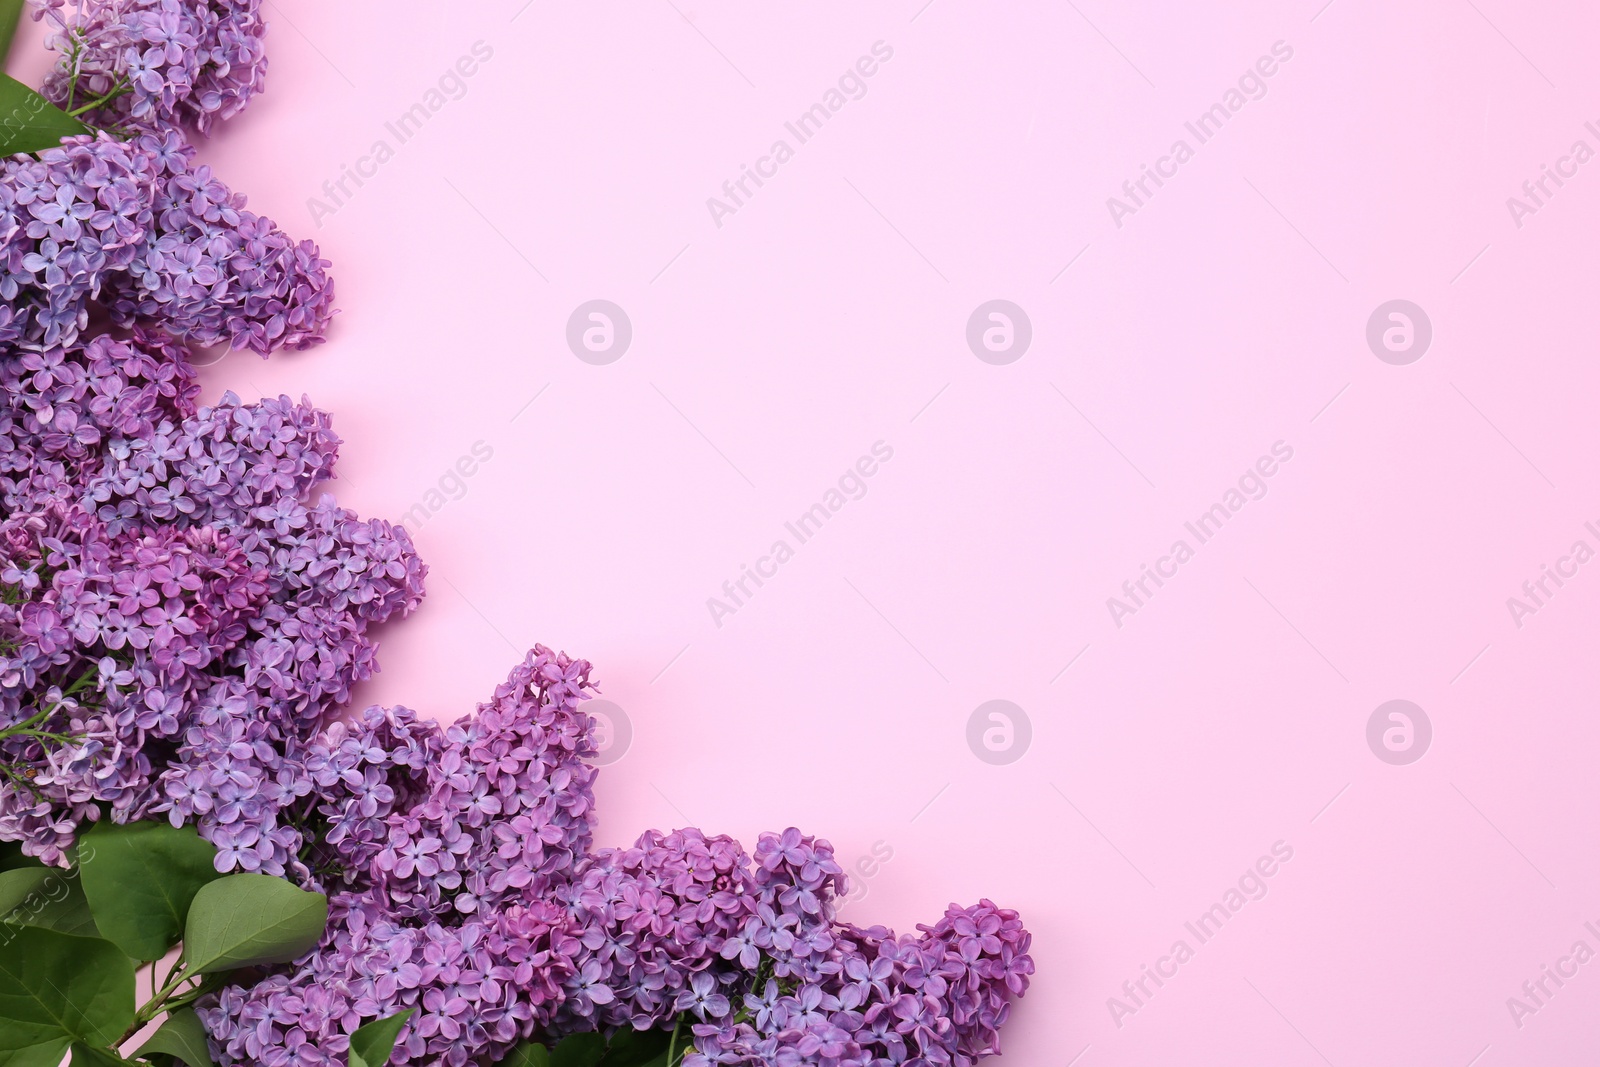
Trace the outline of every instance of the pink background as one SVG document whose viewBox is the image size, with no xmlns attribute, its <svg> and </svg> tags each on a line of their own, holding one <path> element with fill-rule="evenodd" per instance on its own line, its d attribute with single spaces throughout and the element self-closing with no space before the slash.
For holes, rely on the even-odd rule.
<svg viewBox="0 0 1600 1067">
<path fill-rule="evenodd" d="M 845 915 L 904 928 L 983 895 L 1020 910 L 1035 934 L 1036 984 L 1006 1032 L 1008 1062 L 1028 1064 L 1578 1065 L 1600 1054 L 1600 961 L 1590 962 L 1519 1028 L 1505 1002 L 1600 924 L 1595 634 L 1600 562 L 1589 563 L 1519 628 L 1505 603 L 1600 520 L 1594 348 L 1600 161 L 1587 164 L 1518 228 L 1505 202 L 1600 120 L 1595 16 L 1582 4 L 1460 0 L 995 5 L 949 0 L 786 6 L 674 0 L 629 5 L 503 0 L 455 8 L 409 2 L 272 0 L 270 92 L 205 152 L 224 178 L 335 261 L 343 313 L 327 347 L 266 362 L 233 354 L 205 371 L 206 395 L 310 394 L 346 438 L 337 497 L 363 513 L 399 519 L 481 440 L 494 454 L 415 535 L 432 572 L 424 609 L 383 635 L 384 672 L 360 697 L 452 718 L 472 708 L 535 640 L 592 659 L 605 694 L 632 718 L 633 746 L 599 781 L 602 841 L 690 821 L 743 839 L 792 824 L 832 840 L 843 860 L 893 850 Z M 1294 458 L 1123 627 L 1105 605 L 1278 440 Z M 894 458 L 738 612 L 715 625 L 706 604 L 880 439 Z M 1280 40 L 1294 50 L 1253 100 L 1119 228 L 1105 205 Z M 894 57 L 720 229 L 705 206 L 879 41 Z M 494 56 L 320 228 L 307 204 L 481 39 Z M 593 297 L 617 302 L 633 321 L 632 347 L 607 367 L 580 362 L 564 341 L 568 315 Z M 1006 367 L 977 360 L 963 336 L 972 309 L 993 297 L 1015 301 L 1032 319 L 1032 347 Z M 1396 697 L 1425 708 L 1435 736 L 1420 762 L 1391 767 L 1367 748 L 1367 717 Z M 1396 297 L 1426 309 L 1435 338 L 1419 362 L 1393 367 L 1366 346 L 1368 315 Z M 968 715 L 996 697 L 1025 708 L 1033 738 L 1021 760 L 990 766 L 967 748 Z M 1294 855 L 1207 945 L 1184 930 L 1279 840 Z M 1106 1002 L 1182 937 L 1197 954 L 1118 1027 Z"/>
</svg>

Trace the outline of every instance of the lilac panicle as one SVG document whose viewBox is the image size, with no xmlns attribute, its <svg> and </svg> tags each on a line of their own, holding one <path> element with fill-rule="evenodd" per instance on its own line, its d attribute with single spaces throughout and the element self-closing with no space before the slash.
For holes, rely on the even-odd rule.
<svg viewBox="0 0 1600 1067">
<path fill-rule="evenodd" d="M 66 0 L 35 0 L 35 15 L 50 24 L 47 45 L 63 57 L 45 81 L 44 95 L 67 111 L 106 100 L 85 114 L 86 121 L 100 128 L 161 132 L 187 126 L 207 134 L 216 122 L 237 115 L 262 88 L 267 64 L 262 38 L 266 28 L 259 0 L 77 0 L 69 6 Z"/>
<path fill-rule="evenodd" d="M 268 219 L 246 209 L 246 200 L 214 176 L 208 166 L 195 164 L 195 151 L 175 132 L 141 135 L 136 147 L 160 164 L 152 202 L 153 228 L 129 270 L 108 278 L 105 303 L 115 322 L 128 325 L 145 320 L 161 322 L 164 328 L 192 344 L 211 346 L 225 343 L 266 354 L 281 347 L 301 349 L 320 343 L 333 314 L 333 284 L 315 243 L 293 241 Z"/>
<path fill-rule="evenodd" d="M 47 863 L 62 863 L 83 824 L 107 812 L 118 821 L 163 817 L 193 824 L 218 847 L 220 868 L 310 877 L 304 833 L 291 810 L 312 793 L 323 729 L 348 701 L 351 687 L 378 669 L 369 627 L 416 609 L 426 573 L 404 528 L 359 517 L 313 491 L 334 474 L 338 443 L 325 414 L 284 397 L 247 405 L 232 395 L 201 409 L 187 351 L 164 336 L 135 328 L 126 340 L 102 335 L 84 343 L 37 350 L 0 346 L 0 379 L 6 386 L 0 413 L 0 841 L 14 841 Z"/>
<path fill-rule="evenodd" d="M 249 348 L 265 355 L 280 348 L 306 348 L 322 342 L 333 313 L 333 283 L 316 246 L 307 240 L 297 244 L 195 160 L 195 152 L 177 133 L 147 134 L 130 143 L 86 135 L 65 138 L 60 147 L 0 161 L 0 296 L 6 303 L 0 315 L 0 344 L 36 350 L 75 346 L 98 309 L 122 327 L 162 331 L 191 344 Z"/>
<path fill-rule="evenodd" d="M 320 946 L 301 960 L 203 999 L 197 1007 L 221 1067 L 336 1065 L 356 1028 L 376 1018 L 416 1009 L 400 1033 L 394 1063 L 491 1067 L 521 1038 L 545 1041 L 596 1030 L 682 1028 L 687 1066 L 742 1065 L 860 1067 L 967 1066 L 999 1051 L 999 1031 L 1033 974 L 1029 937 L 1016 913 L 984 901 L 967 909 L 952 905 L 938 922 L 907 936 L 840 922 L 835 909 L 848 884 L 829 844 L 793 829 L 761 835 L 752 854 L 732 839 L 691 829 L 645 832 L 631 848 L 592 848 L 594 723 L 578 702 L 591 693 L 590 665 L 539 646 L 475 714 L 441 731 L 403 709 L 370 709 L 354 724 L 335 723 L 312 746 L 312 803 L 327 827 L 323 858 L 333 870 L 334 918 Z"/>
</svg>

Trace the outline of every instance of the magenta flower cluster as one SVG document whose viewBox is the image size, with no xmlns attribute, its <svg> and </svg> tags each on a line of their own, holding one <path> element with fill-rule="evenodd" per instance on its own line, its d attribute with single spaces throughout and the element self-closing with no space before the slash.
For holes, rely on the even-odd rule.
<svg viewBox="0 0 1600 1067">
<path fill-rule="evenodd" d="M 310 877 L 332 895 L 333 921 L 321 947 L 252 984 L 231 986 L 199 1004 L 220 1065 L 337 1067 L 360 1024 L 413 1009 L 391 1062 L 463 1067 L 498 1063 L 522 1039 L 622 1028 L 661 1029 L 681 1024 L 687 1067 L 734 1065 L 861 1067 L 968 1065 L 999 1050 L 999 1030 L 1032 974 L 1028 935 L 1016 914 L 988 903 L 949 910 L 940 922 L 899 938 L 881 927 L 862 929 L 837 920 L 834 904 L 848 889 L 830 845 L 794 829 L 762 836 L 751 856 L 733 839 L 690 829 L 645 833 L 633 847 L 592 849 L 594 722 L 579 703 L 591 694 L 590 665 L 539 646 L 473 716 L 444 730 L 403 709 L 370 708 L 355 723 L 335 723 L 305 751 L 314 786 L 300 816 L 325 828 Z"/>
<path fill-rule="evenodd" d="M 36 0 L 36 17 L 46 19 L 53 29 L 46 43 L 63 58 L 47 79 L 43 94 L 64 110 L 75 111 L 94 104 L 83 118 L 98 128 L 145 132 L 191 126 L 207 134 L 216 122 L 236 115 L 263 86 L 267 61 L 262 40 L 265 29 L 260 0 L 77 0 L 69 11 L 66 0 Z"/>
</svg>

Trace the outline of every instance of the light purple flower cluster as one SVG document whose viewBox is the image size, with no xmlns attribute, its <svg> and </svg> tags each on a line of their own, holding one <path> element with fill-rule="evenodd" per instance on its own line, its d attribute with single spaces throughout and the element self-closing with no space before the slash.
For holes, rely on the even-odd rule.
<svg viewBox="0 0 1600 1067">
<path fill-rule="evenodd" d="M 172 343 L 159 334 L 138 330 L 126 341 L 102 334 L 78 349 L 54 348 L 41 351 L 23 351 L 0 346 L 0 388 L 4 389 L 5 405 L 0 415 L 0 492 L 6 513 L 16 511 L 26 502 L 47 501 L 60 495 L 61 487 L 97 465 L 109 440 L 148 440 L 162 423 L 177 424 L 193 411 L 199 388 L 189 365 Z"/>
<path fill-rule="evenodd" d="M 445 917 L 496 909 L 504 900 L 547 897 L 555 878 L 564 878 L 591 843 L 594 767 L 582 761 L 596 753 L 586 714 L 576 709 L 589 690 L 589 664 L 538 646 L 471 718 L 449 728 L 442 751 L 428 769 L 428 790 L 414 806 L 389 816 L 382 845 L 371 866 L 376 887 L 396 914 L 412 917 Z"/>
<path fill-rule="evenodd" d="M 818 1064 L 869 1067 L 968 1065 L 999 1050 L 998 1030 L 1032 973 L 1028 936 L 1016 914 L 988 903 L 949 910 L 939 923 L 904 937 L 838 922 L 834 904 L 848 889 L 830 845 L 793 829 L 761 836 L 752 857 L 733 839 L 690 829 L 645 833 L 632 848 L 592 850 L 594 723 L 578 702 L 590 695 L 590 665 L 538 646 L 475 715 L 442 731 L 403 709 L 370 708 L 357 722 L 335 724 L 311 746 L 313 793 L 297 808 L 325 829 L 312 873 L 333 890 L 334 919 L 320 948 L 258 982 L 230 987 L 198 1005 L 219 1065 L 335 1067 L 360 1024 L 414 1008 L 392 1062 L 487 1067 L 500 1061 L 518 1040 L 618 1029 L 680 1029 L 685 1067 Z"/>
<path fill-rule="evenodd" d="M 193 344 L 207 346 L 225 343 L 266 354 L 281 347 L 303 348 L 320 343 L 333 313 L 333 284 L 313 242 L 293 242 L 269 220 L 245 209 L 245 200 L 194 161 L 194 150 L 173 132 L 120 143 L 104 135 L 69 138 L 35 158 L 19 156 L 0 163 L 0 297 L 7 302 L 0 316 L 0 343 L 35 349 L 71 347 L 89 326 L 92 310 L 102 310 L 116 326 L 157 328 Z"/>
<path fill-rule="evenodd" d="M 736 841 L 724 836 L 708 837 L 694 828 L 665 834 L 648 830 L 631 849 L 603 849 L 582 861 L 558 892 L 570 915 L 577 947 L 573 957 L 574 975 L 567 983 L 566 998 L 553 1031 L 567 1033 L 622 1026 L 648 1030 L 676 1017 L 678 997 L 690 987 L 692 976 L 719 964 L 718 948 L 738 932 L 755 888 L 748 869 L 750 859 Z"/>
<path fill-rule="evenodd" d="M 589 664 L 536 647 L 475 716 L 444 730 L 404 709 L 370 709 L 353 723 L 336 722 L 311 744 L 303 761 L 316 791 L 292 814 L 323 829 L 310 874 L 333 893 L 328 935 L 307 960 L 252 985 L 230 987 L 199 1007 L 222 1062 L 277 1066 L 342 1064 L 350 1033 L 363 1022 L 415 1007 L 392 1063 L 492 1064 L 522 1037 L 550 1022 L 563 997 L 578 946 L 553 891 L 589 847 L 592 831 L 592 721 L 577 705 L 589 689 Z"/>
<path fill-rule="evenodd" d="M 413 925 L 396 922 L 372 896 L 341 894 L 332 899 L 328 940 L 301 968 L 271 974 L 250 986 L 229 986 L 197 1007 L 221 1062 L 259 1064 L 263 1067 L 343 1067 L 351 1033 L 364 1022 L 413 1006 L 418 1012 L 406 1026 L 390 1062 L 462 1065 L 496 1062 L 524 1033 L 546 1021 L 565 972 L 563 955 L 555 949 L 564 916 L 553 903 L 532 901 L 449 926 L 434 922 Z"/>
<path fill-rule="evenodd" d="M 377 670 L 369 625 L 410 611 L 420 602 L 423 568 L 404 530 L 339 508 L 329 497 L 307 503 L 312 487 L 331 476 L 339 442 L 322 412 L 285 398 L 246 405 L 230 394 L 214 407 L 198 408 L 192 369 L 182 346 L 139 328 L 126 341 L 103 335 L 84 344 L 33 351 L 0 346 L 0 648 L 0 840 L 21 841 L 27 854 L 62 863 L 83 821 L 98 818 L 103 804 L 118 821 L 160 816 L 197 825 L 220 849 L 222 868 L 303 873 L 304 830 L 287 811 L 318 787 L 312 739 L 349 698 L 350 686 Z"/>
<path fill-rule="evenodd" d="M 726 999 L 685 996 L 680 1002 L 695 1013 L 696 1050 L 684 1059 L 684 1066 L 753 1065 L 840 1067 L 879 1067 L 883 1065 L 968 1065 L 1000 1051 L 999 1030 L 1009 1015 L 1011 1001 L 1024 995 L 1034 965 L 1027 953 L 1031 939 L 1016 913 L 985 901 L 968 909 L 952 905 L 938 924 L 898 938 L 882 927 L 863 929 L 835 923 L 827 935 L 831 946 L 814 961 L 818 975 L 786 986 L 781 980 L 758 981 L 743 993 L 739 1011 Z M 701 974 L 695 984 L 711 985 Z"/>
<path fill-rule="evenodd" d="M 66 111 L 96 104 L 83 117 L 98 128 L 134 131 L 164 131 L 190 125 L 207 134 L 215 122 L 235 116 L 262 87 L 266 70 L 261 0 L 76 0 L 69 12 L 66 0 L 36 0 L 36 16 L 52 24 L 47 46 L 61 54 L 61 62 L 46 80 L 44 95 Z"/>
</svg>

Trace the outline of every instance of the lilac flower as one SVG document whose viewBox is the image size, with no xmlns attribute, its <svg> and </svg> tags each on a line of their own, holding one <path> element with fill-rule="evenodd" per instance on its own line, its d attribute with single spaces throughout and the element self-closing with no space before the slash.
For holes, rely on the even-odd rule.
<svg viewBox="0 0 1600 1067">
<path fill-rule="evenodd" d="M 574 1010 L 582 1014 L 593 1014 L 595 1008 L 611 1003 L 616 999 L 614 993 L 603 982 L 604 971 L 599 960 L 589 959 L 569 981 L 567 996 Z"/>
<path fill-rule="evenodd" d="M 41 152 L 36 159 L 17 156 L 0 163 L 0 293 L 13 312 L 0 341 L 25 339 L 41 348 L 72 344 L 88 321 L 89 304 L 108 276 L 128 270 L 141 255 L 153 231 L 157 169 L 151 157 L 137 147 L 102 136 L 67 138 L 60 147 Z"/>
<path fill-rule="evenodd" d="M 729 1012 L 729 999 L 719 991 L 719 984 L 712 974 L 702 971 L 691 978 L 689 987 L 680 992 L 674 1010 L 692 1012 L 700 1021 L 706 1021 L 707 1017 L 720 1018 Z"/>
<path fill-rule="evenodd" d="M 750 918 L 741 930 L 726 938 L 718 953 L 726 960 L 738 959 L 740 967 L 753 972 L 759 965 L 761 948 L 770 946 L 770 938 L 765 939 L 765 944 L 761 938 L 762 924 L 758 919 Z"/>
<path fill-rule="evenodd" d="M 543 902 L 512 906 L 497 914 L 449 926 L 430 921 L 403 924 L 388 916 L 378 896 L 340 893 L 331 900 L 331 920 L 322 945 L 299 963 L 250 985 L 229 987 L 196 1006 L 222 1063 L 272 1063 L 274 1052 L 292 1051 L 285 1064 L 335 1063 L 322 1057 L 348 1049 L 349 1036 L 363 1021 L 414 1008 L 417 1013 L 401 1031 L 391 1063 L 491 1064 L 549 1019 L 564 980 L 573 973 L 562 950 L 564 917 L 558 908 Z"/>
<path fill-rule="evenodd" d="M 111 96 L 110 100 L 85 116 L 92 124 L 107 128 L 166 130 L 190 124 L 203 133 L 243 109 L 263 83 L 267 63 L 261 39 L 265 29 L 258 0 L 79 0 L 68 15 L 60 2 L 42 4 L 37 14 L 53 27 L 47 44 L 63 54 L 62 62 L 47 79 L 44 92 L 52 101 L 69 110 Z"/>
<path fill-rule="evenodd" d="M 197 345 L 229 344 L 267 354 L 282 347 L 305 348 L 321 342 L 333 314 L 334 287 L 318 250 L 312 242 L 294 242 L 270 221 L 246 209 L 244 199 L 194 161 L 194 150 L 174 131 L 122 142 L 103 135 L 69 137 L 34 158 L 19 156 L 0 162 L 0 296 L 8 304 L 0 322 L 0 345 L 17 342 L 30 349 L 72 347 L 88 325 L 92 309 L 103 309 L 118 326 L 158 330 Z"/>
<path fill-rule="evenodd" d="M 247 406 L 230 396 L 216 407 L 196 411 L 194 378 L 184 348 L 140 328 L 125 340 L 101 335 L 83 346 L 0 348 L 0 714 L 0 841 L 20 841 L 28 854 L 61 863 L 80 827 L 108 810 L 118 822 L 157 816 L 194 824 L 219 847 L 222 868 L 351 881 L 372 859 L 387 816 L 421 790 L 439 735 L 403 711 L 368 722 L 360 759 L 328 776 L 347 735 L 332 731 L 325 744 L 312 743 L 356 683 L 377 669 L 369 625 L 416 608 L 425 572 L 403 528 L 360 519 L 326 498 L 308 507 L 304 500 L 332 471 L 338 444 L 323 413 L 284 398 Z M 300 831 L 308 804 L 329 823 L 328 838 L 307 842 Z M 39 732 L 5 734 L 6 728 L 31 722 Z"/>
<path fill-rule="evenodd" d="M 208 166 L 194 166 L 194 152 L 176 132 L 140 136 L 136 149 L 159 166 L 152 196 L 153 226 L 129 270 L 106 277 L 104 299 L 115 321 L 129 325 L 142 320 L 160 321 L 166 330 L 194 344 L 209 346 L 225 343 L 266 354 L 280 347 L 305 348 L 320 343 L 332 316 L 333 286 L 316 246 L 310 241 L 295 243 L 269 220 L 247 210 L 244 199 L 215 177 Z"/>
</svg>

